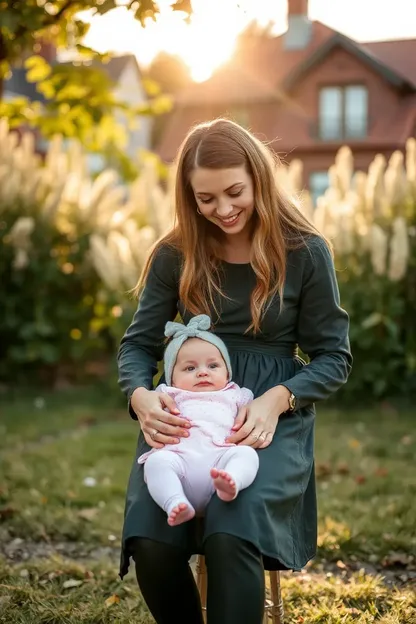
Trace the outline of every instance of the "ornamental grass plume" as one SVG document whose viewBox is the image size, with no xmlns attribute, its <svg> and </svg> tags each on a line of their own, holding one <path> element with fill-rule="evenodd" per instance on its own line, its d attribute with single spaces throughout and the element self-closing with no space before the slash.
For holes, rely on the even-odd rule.
<svg viewBox="0 0 416 624">
<path fill-rule="evenodd" d="M 410 252 L 410 248 L 407 224 L 404 217 L 398 217 L 393 221 L 392 228 L 392 235 L 390 241 L 390 249 L 388 275 L 389 279 L 396 282 L 401 280 L 406 275 Z"/>
<path fill-rule="evenodd" d="M 386 270 L 388 247 L 388 237 L 385 231 L 378 224 L 374 223 L 370 229 L 370 250 L 371 262 L 375 275 L 382 276 L 386 274 Z"/>
<path fill-rule="evenodd" d="M 416 138 L 409 138 L 406 143 L 406 169 L 407 179 L 414 199 L 416 200 Z"/>
<path fill-rule="evenodd" d="M 13 268 L 17 270 L 25 269 L 29 262 L 29 252 L 32 245 L 31 235 L 35 228 L 35 222 L 33 218 L 29 217 L 20 217 L 15 222 L 8 234 L 5 241 L 13 246 L 15 253 L 13 264 Z"/>
<path fill-rule="evenodd" d="M 388 213 L 389 217 L 392 217 L 400 213 L 403 208 L 403 204 L 407 189 L 407 182 L 406 173 L 404 167 L 404 157 L 403 153 L 399 151 L 395 151 L 391 157 L 384 175 L 384 199 L 386 207 L 385 214 Z"/>
<path fill-rule="evenodd" d="M 335 169 L 334 173 L 336 176 L 337 182 L 337 186 L 342 196 L 344 197 L 350 189 L 353 175 L 353 170 L 354 164 L 352 150 L 347 146 L 342 146 L 338 152 L 335 159 Z"/>
<path fill-rule="evenodd" d="M 122 287 L 121 285 L 122 281 L 119 269 L 119 264 L 117 259 L 114 254 L 112 254 L 106 242 L 103 237 L 97 234 L 92 234 L 90 237 L 90 256 L 95 269 L 104 284 L 112 291 L 119 292 Z"/>
<path fill-rule="evenodd" d="M 382 155 L 378 154 L 371 163 L 368 170 L 366 190 L 366 210 L 371 222 L 383 216 L 384 183 L 384 174 L 386 166 L 386 158 Z"/>
</svg>

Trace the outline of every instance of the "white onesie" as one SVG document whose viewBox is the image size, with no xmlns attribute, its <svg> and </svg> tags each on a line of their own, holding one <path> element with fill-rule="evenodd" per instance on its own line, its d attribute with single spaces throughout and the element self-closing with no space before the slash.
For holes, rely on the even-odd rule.
<svg viewBox="0 0 416 624">
<path fill-rule="evenodd" d="M 193 425 L 189 430 L 189 438 L 181 438 L 179 444 L 166 445 L 161 449 L 153 449 L 145 453 L 138 458 L 139 465 L 145 463 L 144 475 L 151 497 L 169 514 L 178 503 L 189 502 L 198 514 L 203 513 L 214 491 L 213 481 L 209 472 L 213 468 L 227 471 L 236 483 L 238 491 L 247 487 L 254 481 L 259 465 L 258 454 L 252 447 L 231 445 L 224 440 L 229 436 L 239 409 L 253 400 L 252 392 L 231 382 L 222 390 L 203 392 L 192 392 L 163 384 L 157 387 L 155 391 L 166 393 L 174 399 L 182 417 L 190 421 Z"/>
</svg>

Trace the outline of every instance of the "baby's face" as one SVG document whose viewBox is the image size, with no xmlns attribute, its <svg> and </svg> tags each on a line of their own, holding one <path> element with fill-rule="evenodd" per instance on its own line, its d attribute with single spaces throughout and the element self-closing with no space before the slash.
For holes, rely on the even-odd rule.
<svg viewBox="0 0 416 624">
<path fill-rule="evenodd" d="M 224 389 L 228 382 L 228 370 L 221 354 L 217 347 L 206 341 L 197 338 L 193 338 L 185 341 L 178 353 L 172 376 L 172 385 L 180 389 L 198 392 L 207 392 Z"/>
</svg>

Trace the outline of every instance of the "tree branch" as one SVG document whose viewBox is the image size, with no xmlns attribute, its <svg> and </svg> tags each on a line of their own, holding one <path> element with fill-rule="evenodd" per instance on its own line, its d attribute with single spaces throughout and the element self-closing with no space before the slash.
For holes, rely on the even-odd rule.
<svg viewBox="0 0 416 624">
<path fill-rule="evenodd" d="M 53 25 L 62 18 L 65 12 L 74 5 L 78 3 L 73 0 L 67 0 L 64 4 L 55 15 L 49 15 L 47 19 L 45 19 L 43 26 L 44 27 L 52 26 Z M 16 30 L 14 37 L 15 41 L 17 41 L 25 36 L 30 30 L 27 25 L 20 24 Z"/>
</svg>

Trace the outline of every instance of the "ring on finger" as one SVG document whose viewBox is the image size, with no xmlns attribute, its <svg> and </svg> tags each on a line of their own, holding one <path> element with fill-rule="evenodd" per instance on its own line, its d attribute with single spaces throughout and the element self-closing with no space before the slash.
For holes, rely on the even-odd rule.
<svg viewBox="0 0 416 624">
<path fill-rule="evenodd" d="M 258 440 L 260 436 L 258 434 L 252 433 L 251 436 L 252 437 L 257 441 Z"/>
<path fill-rule="evenodd" d="M 151 439 L 155 441 L 156 441 L 155 438 L 158 433 L 158 432 L 155 428 L 150 434 Z"/>
</svg>

